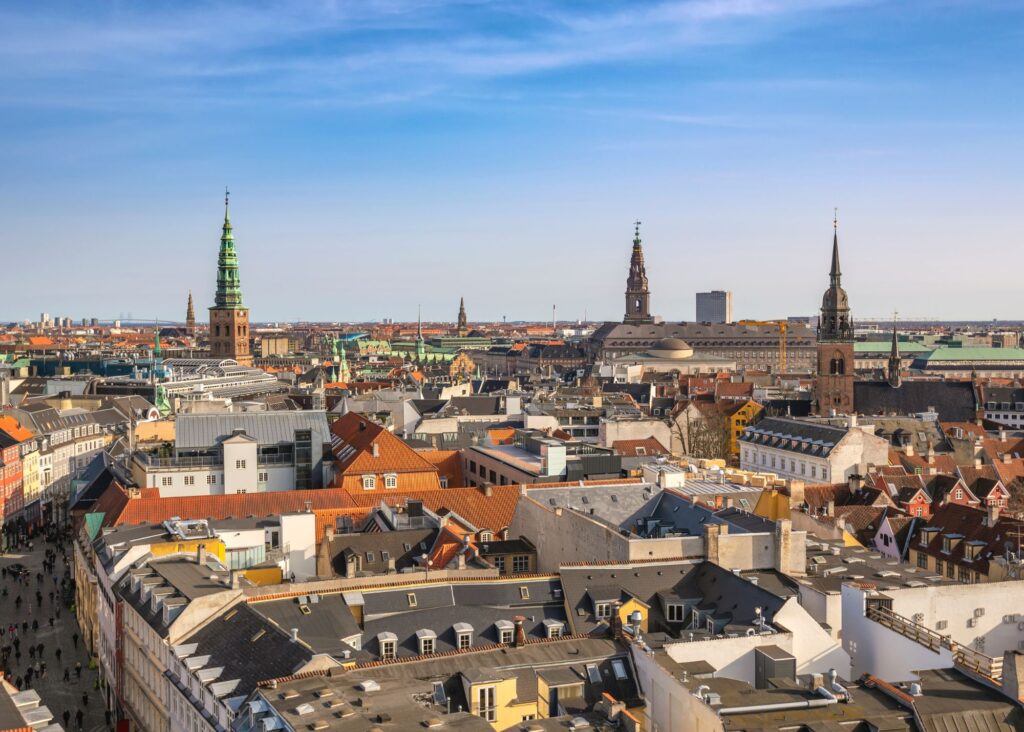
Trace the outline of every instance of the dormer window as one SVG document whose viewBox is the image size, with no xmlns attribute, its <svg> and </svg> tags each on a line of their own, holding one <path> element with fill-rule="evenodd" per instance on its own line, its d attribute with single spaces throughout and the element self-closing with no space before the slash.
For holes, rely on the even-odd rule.
<svg viewBox="0 0 1024 732">
<path fill-rule="evenodd" d="M 397 486 L 397 474 L 386 474 L 384 477 L 384 487 L 387 489 L 395 489 Z"/>
<path fill-rule="evenodd" d="M 508 620 L 498 620 L 495 624 L 495 626 L 499 643 L 510 645 L 513 643 L 514 637 L 514 623 Z"/>
<path fill-rule="evenodd" d="M 396 659 L 397 645 L 397 635 L 390 632 L 383 632 L 377 635 L 380 649 L 380 659 L 386 661 Z"/>
<path fill-rule="evenodd" d="M 364 490 L 374 490 L 376 486 L 376 479 L 374 475 L 362 475 L 362 485 Z"/>
<path fill-rule="evenodd" d="M 473 630 L 472 626 L 467 623 L 456 623 L 453 628 L 455 632 L 457 650 L 465 650 L 472 647 L 472 642 Z"/>
<path fill-rule="evenodd" d="M 435 652 L 437 634 L 433 630 L 427 629 L 419 629 L 416 633 L 420 655 L 429 655 Z"/>
<path fill-rule="evenodd" d="M 670 604 L 666 606 L 666 621 L 675 623 L 684 622 L 685 616 L 685 606 L 681 604 Z"/>
<path fill-rule="evenodd" d="M 549 618 L 543 621 L 547 638 L 558 638 L 563 634 L 564 624 L 557 620 Z"/>
<path fill-rule="evenodd" d="M 595 617 L 598 619 L 603 619 L 611 617 L 611 605 L 607 602 L 599 602 L 595 604 Z"/>
</svg>

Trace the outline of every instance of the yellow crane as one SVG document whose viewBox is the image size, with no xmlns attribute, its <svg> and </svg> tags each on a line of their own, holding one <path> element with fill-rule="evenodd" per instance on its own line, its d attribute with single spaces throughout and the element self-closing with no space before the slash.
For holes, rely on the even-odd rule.
<svg viewBox="0 0 1024 732">
<path fill-rule="evenodd" d="M 765 326 L 774 327 L 779 330 L 778 361 L 778 373 L 783 375 L 786 371 L 787 363 L 787 342 L 788 320 L 771 320 L 767 321 L 751 320 L 739 320 L 738 324 L 746 326 Z"/>
</svg>

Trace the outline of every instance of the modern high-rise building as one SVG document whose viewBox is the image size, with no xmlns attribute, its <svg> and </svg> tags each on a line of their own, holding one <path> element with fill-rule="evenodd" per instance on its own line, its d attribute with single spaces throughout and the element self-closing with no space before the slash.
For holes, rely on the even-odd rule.
<svg viewBox="0 0 1024 732">
<path fill-rule="evenodd" d="M 696 321 L 703 323 L 733 323 L 732 306 L 732 293 L 727 291 L 711 291 L 696 293 Z"/>
<path fill-rule="evenodd" d="M 219 359 L 234 359 L 239 365 L 252 366 L 252 356 L 249 346 L 249 311 L 243 304 L 237 256 L 228 209 L 228 198 L 226 194 L 225 199 L 225 214 L 218 260 L 217 287 L 214 306 L 209 309 L 209 334 L 211 357 Z"/>
</svg>

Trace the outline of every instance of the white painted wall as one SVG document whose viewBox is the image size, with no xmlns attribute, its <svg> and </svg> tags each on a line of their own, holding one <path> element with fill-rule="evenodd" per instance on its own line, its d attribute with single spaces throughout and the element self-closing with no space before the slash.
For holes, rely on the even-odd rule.
<svg viewBox="0 0 1024 732">
<path fill-rule="evenodd" d="M 690 690 L 659 665 L 654 655 L 643 651 L 637 645 L 631 645 L 631 653 L 639 684 L 647 702 L 646 715 L 651 723 L 650 730 L 660 732 L 673 732 L 680 729 L 689 732 L 721 732 L 724 728 L 718 715 L 708 706 L 692 695 Z M 699 679 L 692 684 L 699 686 Z"/>
<path fill-rule="evenodd" d="M 248 491 L 255 492 L 258 483 L 257 452 L 258 443 L 252 439 L 229 438 L 223 442 L 224 466 L 224 492 L 230 494 L 240 491 Z"/>
<path fill-rule="evenodd" d="M 774 645 L 795 655 L 793 634 L 789 633 L 773 633 L 764 635 L 743 636 L 735 638 L 716 638 L 709 640 L 685 641 L 667 644 L 663 647 L 670 657 L 681 664 L 701 660 L 708 662 L 717 669 L 715 676 L 745 681 L 753 685 L 755 681 L 755 668 L 754 651 L 757 647 Z"/>
<path fill-rule="evenodd" d="M 793 646 L 792 650 L 797 661 L 797 673 L 802 674 L 818 672 L 823 673 L 834 668 L 842 678 L 850 679 L 851 663 L 849 654 L 844 650 L 837 640 L 821 627 L 795 597 L 791 597 L 774 616 L 772 622 L 776 627 L 789 631 L 793 637 Z"/>
<path fill-rule="evenodd" d="M 281 543 L 285 558 L 285 577 L 292 573 L 298 582 L 316 577 L 316 554 L 315 515 L 310 512 L 284 514 L 280 515 L 281 531 Z"/>
</svg>

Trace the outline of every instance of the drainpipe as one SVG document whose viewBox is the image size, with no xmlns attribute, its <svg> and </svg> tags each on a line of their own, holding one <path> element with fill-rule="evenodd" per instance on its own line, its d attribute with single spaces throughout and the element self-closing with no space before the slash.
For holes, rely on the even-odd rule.
<svg viewBox="0 0 1024 732">
<path fill-rule="evenodd" d="M 724 708 L 717 710 L 720 716 L 729 715 L 755 713 L 768 713 L 780 711 L 830 706 L 838 703 L 838 698 L 824 687 L 819 687 L 814 690 L 824 698 L 812 699 L 796 702 L 786 702 L 774 704 L 769 704 Z"/>
</svg>

